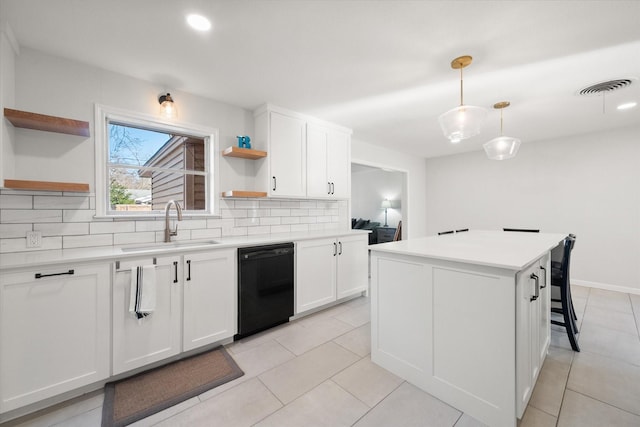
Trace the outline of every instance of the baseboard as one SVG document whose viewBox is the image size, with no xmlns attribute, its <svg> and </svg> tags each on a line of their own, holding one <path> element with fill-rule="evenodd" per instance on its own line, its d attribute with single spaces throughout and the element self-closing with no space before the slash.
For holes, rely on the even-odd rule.
<svg viewBox="0 0 640 427">
<path fill-rule="evenodd" d="M 576 279 L 572 279 L 571 283 L 576 285 L 593 288 L 626 293 L 640 295 L 640 288 L 629 287 L 625 286 L 614 285 L 603 283 L 588 281 Z"/>
</svg>

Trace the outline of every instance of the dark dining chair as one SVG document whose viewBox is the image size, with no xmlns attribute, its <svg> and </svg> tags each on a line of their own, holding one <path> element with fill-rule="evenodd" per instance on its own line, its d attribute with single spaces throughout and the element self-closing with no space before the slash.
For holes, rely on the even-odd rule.
<svg viewBox="0 0 640 427">
<path fill-rule="evenodd" d="M 551 251 L 551 271 L 552 301 L 551 313 L 560 314 L 563 320 L 551 319 L 551 323 L 557 325 L 564 327 L 573 350 L 579 352 L 580 350 L 576 336 L 579 332 L 576 322 L 577 318 L 573 304 L 571 295 L 570 276 L 570 267 L 571 253 L 575 243 L 576 235 L 570 234 L 563 242 Z M 559 297 L 553 297 L 553 293 L 559 293 Z M 559 292 L 553 292 L 554 287 Z"/>
<path fill-rule="evenodd" d="M 438 236 L 439 235 L 453 234 L 455 232 L 452 230 L 448 230 L 450 231 L 446 231 L 438 232 Z"/>
<path fill-rule="evenodd" d="M 525 232 L 538 233 L 541 231 L 538 229 L 529 229 L 511 228 L 503 228 L 503 231 L 508 232 Z"/>
</svg>

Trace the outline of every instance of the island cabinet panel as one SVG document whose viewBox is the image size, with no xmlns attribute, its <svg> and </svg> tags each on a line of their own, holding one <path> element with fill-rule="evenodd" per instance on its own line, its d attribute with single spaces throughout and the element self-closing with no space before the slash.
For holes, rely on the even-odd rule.
<svg viewBox="0 0 640 427">
<path fill-rule="evenodd" d="M 508 269 L 372 250 L 371 262 L 372 322 L 372 343 L 371 356 L 373 361 L 437 397 L 489 425 L 502 426 L 516 426 L 517 417 L 516 398 L 528 403 L 530 392 L 516 391 L 516 376 L 524 378 L 528 388 L 532 388 L 546 351 L 539 347 L 545 340 L 540 338 L 543 326 L 538 302 L 521 307 L 516 298 L 530 297 L 536 291 L 529 280 L 516 280 L 516 271 Z M 522 274 L 540 271 L 540 264 L 537 260 L 536 264 Z"/>
<path fill-rule="evenodd" d="M 64 265 L 39 269 L 2 273 L 0 277 L 0 413 L 10 411 L 104 379 L 109 376 L 109 342 L 110 266 L 106 264 Z"/>
</svg>

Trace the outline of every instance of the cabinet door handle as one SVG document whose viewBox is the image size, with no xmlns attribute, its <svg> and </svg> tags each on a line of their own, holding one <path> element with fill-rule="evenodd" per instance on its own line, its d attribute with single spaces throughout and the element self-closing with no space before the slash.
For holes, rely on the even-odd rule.
<svg viewBox="0 0 640 427">
<path fill-rule="evenodd" d="M 331 182 L 326 183 L 328 184 L 328 188 L 327 186 L 328 189 L 327 194 L 330 195 L 331 193 Z"/>
<path fill-rule="evenodd" d="M 339 250 L 338 255 L 342 255 L 343 250 L 342 249 L 342 242 L 338 242 L 339 246 Z"/>
<path fill-rule="evenodd" d="M 530 278 L 535 280 L 535 293 L 532 297 L 531 295 L 530 301 L 534 301 L 538 299 L 539 295 L 539 288 L 540 290 L 539 282 L 539 278 L 535 273 L 531 273 Z"/>
<path fill-rule="evenodd" d="M 41 278 L 54 276 L 67 275 L 73 275 L 75 270 L 71 269 L 66 272 L 57 273 L 47 274 L 36 273 L 35 276 L 36 279 L 40 279 Z"/>
<path fill-rule="evenodd" d="M 277 185 L 277 181 L 275 176 L 272 177 L 273 181 L 273 191 L 276 191 Z"/>
<path fill-rule="evenodd" d="M 334 241 L 333 246 L 334 244 L 334 251 L 333 256 L 336 256 L 337 254 L 337 245 Z"/>
<path fill-rule="evenodd" d="M 335 185 L 332 181 L 331 186 L 331 194 L 333 195 L 335 191 L 334 192 L 335 188 Z"/>
<path fill-rule="evenodd" d="M 178 262 L 176 261 L 173 262 L 174 268 L 174 278 L 173 283 L 178 283 Z"/>
<path fill-rule="evenodd" d="M 546 268 L 541 266 L 540 265 L 540 269 L 544 272 L 544 285 L 542 285 L 541 284 L 540 289 L 544 289 L 547 285 L 547 281 Z"/>
<path fill-rule="evenodd" d="M 186 261 L 187 265 L 187 276 L 186 281 L 190 281 L 191 279 L 191 260 L 188 260 Z"/>
</svg>

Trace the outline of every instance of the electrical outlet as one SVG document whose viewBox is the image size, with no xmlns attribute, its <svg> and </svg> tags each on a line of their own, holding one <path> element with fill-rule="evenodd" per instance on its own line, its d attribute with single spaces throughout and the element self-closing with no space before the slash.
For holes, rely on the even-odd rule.
<svg viewBox="0 0 640 427">
<path fill-rule="evenodd" d="M 31 231 L 26 233 L 26 244 L 27 248 L 36 248 L 41 246 L 42 244 L 42 236 L 41 232 Z"/>
</svg>

